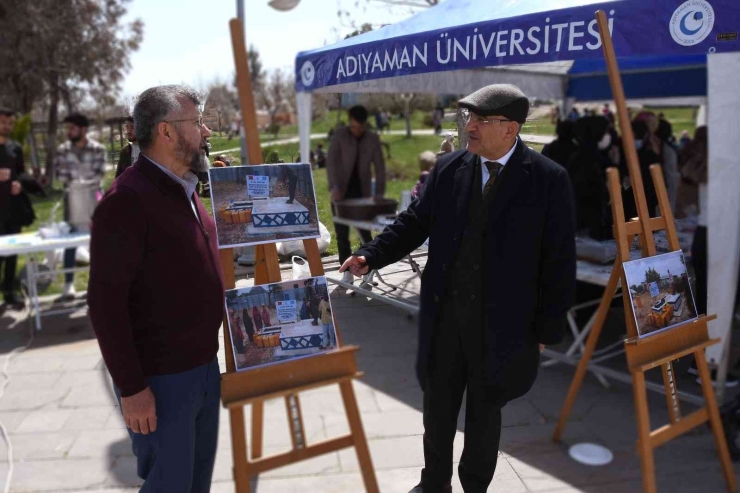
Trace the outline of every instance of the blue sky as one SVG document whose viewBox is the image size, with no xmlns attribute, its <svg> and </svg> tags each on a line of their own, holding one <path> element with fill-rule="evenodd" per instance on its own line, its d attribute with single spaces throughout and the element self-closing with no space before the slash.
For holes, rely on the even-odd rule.
<svg viewBox="0 0 740 493">
<path fill-rule="evenodd" d="M 230 79 L 233 69 L 233 59 L 228 24 L 229 20 L 236 15 L 236 0 L 133 0 L 129 9 L 129 18 L 141 18 L 145 25 L 144 40 L 139 50 L 131 55 L 132 69 L 127 75 L 123 84 L 123 96 L 132 96 L 153 85 L 172 83 L 187 83 L 201 89 L 215 78 Z M 353 29 L 341 26 L 337 13 L 339 7 L 353 12 L 355 19 L 377 24 L 399 21 L 408 15 L 406 8 L 390 8 L 378 2 L 359 0 L 359 7 L 355 6 L 355 0 L 302 0 L 296 8 L 288 12 L 278 12 L 267 5 L 267 0 L 245 0 L 247 43 L 257 47 L 267 68 L 285 68 L 292 71 L 295 55 L 300 51 L 319 47 L 339 40 Z"/>
<path fill-rule="evenodd" d="M 673 253 L 659 255 L 638 261 L 634 261 L 626 263 L 624 265 L 629 285 L 638 284 L 642 283 L 645 279 L 644 272 L 649 268 L 653 268 L 659 273 L 661 277 L 667 277 L 669 271 L 674 275 L 682 275 L 687 269 L 680 259 L 681 257 L 679 252 L 671 252 Z"/>
</svg>

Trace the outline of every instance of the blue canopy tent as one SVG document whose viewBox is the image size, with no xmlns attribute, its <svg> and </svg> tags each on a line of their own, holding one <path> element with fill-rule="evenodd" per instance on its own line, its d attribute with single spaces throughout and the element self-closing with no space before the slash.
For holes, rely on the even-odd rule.
<svg viewBox="0 0 740 493">
<path fill-rule="evenodd" d="M 626 96 L 632 100 L 659 100 L 672 99 L 696 102 L 703 102 L 707 93 L 707 56 L 703 54 L 684 56 L 658 56 L 620 59 L 620 70 Z M 613 100 L 605 64 L 603 59 L 576 61 L 567 72 L 567 88 L 565 96 L 570 99 L 581 101 L 592 101 Z"/>
<path fill-rule="evenodd" d="M 603 101 L 612 99 L 594 14 L 599 9 L 606 11 L 628 99 L 637 100 L 657 100 L 697 104 L 709 101 L 709 222 L 713 227 L 709 231 L 709 311 L 719 316 L 709 327 L 713 337 L 722 337 L 725 343 L 732 322 L 740 247 L 740 175 L 734 145 L 740 136 L 735 121 L 740 111 L 740 95 L 735 89 L 740 68 L 739 11 L 736 0 L 507 0 L 493 3 L 470 0 L 447 0 L 406 20 L 327 46 L 298 54 L 295 67 L 301 154 L 307 156 L 310 144 L 311 92 L 373 92 L 466 94 L 490 83 L 515 83 L 530 97 L 565 101 L 566 105 L 576 100 Z M 727 343 L 707 349 L 709 361 L 720 362 Z"/>
</svg>

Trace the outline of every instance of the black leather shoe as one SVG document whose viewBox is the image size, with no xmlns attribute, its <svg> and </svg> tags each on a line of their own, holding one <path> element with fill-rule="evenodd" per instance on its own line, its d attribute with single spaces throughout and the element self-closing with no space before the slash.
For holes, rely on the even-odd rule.
<svg viewBox="0 0 740 493">
<path fill-rule="evenodd" d="M 409 493 L 438 493 L 438 491 L 434 491 L 426 489 L 424 487 L 422 483 L 420 483 L 412 489 Z M 441 489 L 442 493 L 452 493 L 452 489 L 451 484 L 447 484 L 442 490 Z"/>
</svg>

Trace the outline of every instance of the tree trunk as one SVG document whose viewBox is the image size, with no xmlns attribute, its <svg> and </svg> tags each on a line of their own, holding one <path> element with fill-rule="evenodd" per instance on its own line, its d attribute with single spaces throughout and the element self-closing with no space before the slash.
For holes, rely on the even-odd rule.
<svg viewBox="0 0 740 493">
<path fill-rule="evenodd" d="M 52 184 L 54 174 L 53 166 L 56 153 L 56 138 L 58 123 L 58 107 L 60 96 L 59 92 L 58 77 L 56 76 L 52 78 L 50 85 L 50 102 L 48 118 L 46 153 L 45 174 L 47 178 L 49 186 Z"/>
<path fill-rule="evenodd" d="M 65 105 L 67 109 L 67 114 L 73 113 L 75 110 L 75 106 L 72 97 L 70 89 L 65 85 L 60 88 L 61 95 L 64 101 Z"/>
</svg>

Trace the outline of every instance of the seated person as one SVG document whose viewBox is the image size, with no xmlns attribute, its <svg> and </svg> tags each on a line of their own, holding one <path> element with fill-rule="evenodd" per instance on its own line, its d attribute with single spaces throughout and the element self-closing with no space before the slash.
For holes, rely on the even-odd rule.
<svg viewBox="0 0 740 493">
<path fill-rule="evenodd" d="M 317 167 L 321 169 L 326 167 L 326 153 L 323 148 L 323 143 L 319 142 L 316 149 L 315 154 L 316 163 Z"/>
<path fill-rule="evenodd" d="M 419 165 L 421 173 L 418 181 L 411 193 L 413 199 L 417 199 L 424 183 L 429 175 L 432 168 L 436 162 L 436 156 L 434 152 L 430 151 L 424 151 L 419 156 Z"/>
</svg>

